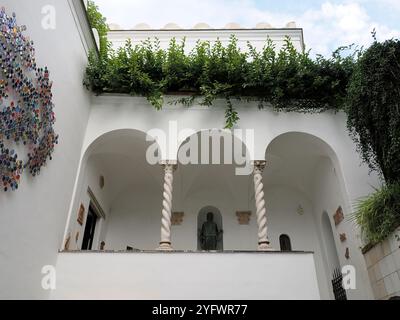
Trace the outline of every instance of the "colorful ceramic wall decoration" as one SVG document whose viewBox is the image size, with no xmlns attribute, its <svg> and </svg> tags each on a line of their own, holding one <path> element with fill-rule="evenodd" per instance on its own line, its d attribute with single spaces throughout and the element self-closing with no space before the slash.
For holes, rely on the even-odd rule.
<svg viewBox="0 0 400 320">
<path fill-rule="evenodd" d="M 54 131 L 55 116 L 53 111 L 54 105 L 52 101 L 52 84 L 49 78 L 49 72 L 47 68 L 39 68 L 35 61 L 35 55 L 34 42 L 24 35 L 25 26 L 18 26 L 15 12 L 10 16 L 6 13 L 5 8 L 1 8 L 0 15 L 0 179 L 0 187 L 5 191 L 18 189 L 21 173 L 26 167 L 33 176 L 39 175 L 41 169 L 51 157 L 58 138 Z M 20 158 L 12 147 L 17 146 L 18 150 L 26 150 L 25 160 Z"/>
</svg>

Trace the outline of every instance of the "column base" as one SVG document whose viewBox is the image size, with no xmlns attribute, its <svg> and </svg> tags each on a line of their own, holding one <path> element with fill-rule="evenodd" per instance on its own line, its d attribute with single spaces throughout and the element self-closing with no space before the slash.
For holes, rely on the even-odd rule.
<svg viewBox="0 0 400 320">
<path fill-rule="evenodd" d="M 258 245 L 258 251 L 273 251 L 275 250 L 271 247 L 269 242 L 260 242 Z"/>
<path fill-rule="evenodd" d="M 160 242 L 160 244 L 157 250 L 162 251 L 173 251 L 173 250 L 172 246 L 170 242 Z"/>
</svg>

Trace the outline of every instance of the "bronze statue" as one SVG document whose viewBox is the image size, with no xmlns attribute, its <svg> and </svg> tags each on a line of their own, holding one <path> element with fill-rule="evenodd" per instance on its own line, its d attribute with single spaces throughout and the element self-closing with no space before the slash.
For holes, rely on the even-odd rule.
<svg viewBox="0 0 400 320">
<path fill-rule="evenodd" d="M 208 212 L 210 213 L 207 213 L 207 221 L 203 223 L 201 230 L 200 236 L 201 248 L 203 250 L 209 251 L 212 250 L 217 250 L 217 246 L 220 234 L 222 233 L 222 229 L 220 231 L 217 225 L 214 221 L 214 216 L 212 212 Z"/>
</svg>

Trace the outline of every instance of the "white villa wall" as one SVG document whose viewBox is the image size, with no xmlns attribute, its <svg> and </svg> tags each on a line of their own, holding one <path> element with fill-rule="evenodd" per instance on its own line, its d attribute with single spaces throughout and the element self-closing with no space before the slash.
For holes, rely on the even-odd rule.
<svg viewBox="0 0 400 320">
<path fill-rule="evenodd" d="M 27 26 L 26 34 L 35 42 L 37 62 L 39 66 L 48 66 L 53 84 L 53 90 L 56 118 L 55 131 L 60 135 L 59 144 L 55 149 L 53 158 L 41 172 L 40 176 L 32 179 L 26 171 L 23 175 L 19 191 L 0 194 L 0 299 L 25 298 L 39 299 L 48 297 L 49 293 L 41 288 L 42 275 L 41 270 L 44 265 L 56 265 L 57 253 L 63 240 L 63 235 L 81 152 L 82 143 L 89 115 L 90 103 L 90 94 L 82 87 L 82 76 L 87 63 L 87 46 L 82 37 L 82 31 L 77 23 L 72 8 L 71 1 L 47 0 L 28 1 L 24 0 L 2 0 L 0 6 L 4 6 L 8 14 L 16 12 L 18 24 Z M 55 6 L 56 14 L 56 29 L 43 30 L 41 23 L 44 16 L 41 11 L 45 5 Z"/>
<path fill-rule="evenodd" d="M 258 300 L 276 300 L 280 299 L 297 300 L 316 300 L 320 298 L 312 253 L 183 253 L 62 253 L 57 261 L 58 279 L 56 290 L 52 292 L 51 299 L 128 299 L 151 300 L 245 300 L 251 299 Z"/>
<path fill-rule="evenodd" d="M 225 29 L 191 30 L 188 33 L 188 30 L 118 30 L 109 32 L 108 38 L 111 42 L 114 49 L 117 49 L 125 45 L 126 41 L 130 39 L 133 45 L 137 45 L 149 39 L 153 40 L 158 39 L 160 43 L 160 48 L 165 49 L 169 48 L 170 40 L 174 37 L 180 44 L 185 37 L 185 52 L 188 53 L 195 47 L 198 40 L 205 41 L 209 41 L 212 45 L 218 38 L 223 45 L 228 45 L 230 38 L 233 34 L 237 39 L 237 45 L 244 52 L 248 52 L 248 40 L 256 50 L 261 51 L 264 47 L 268 38 L 272 40 L 277 51 L 284 45 L 285 37 L 289 37 L 295 48 L 300 51 L 304 50 L 304 42 L 302 29 L 293 29 L 283 28 L 281 29 L 240 29 L 233 30 Z"/>
</svg>

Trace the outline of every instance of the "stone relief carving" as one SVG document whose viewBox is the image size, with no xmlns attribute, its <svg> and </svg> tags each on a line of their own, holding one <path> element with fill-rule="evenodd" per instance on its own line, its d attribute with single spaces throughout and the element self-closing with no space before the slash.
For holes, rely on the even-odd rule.
<svg viewBox="0 0 400 320">
<path fill-rule="evenodd" d="M 240 225 L 249 225 L 250 221 L 250 219 L 252 212 L 250 211 L 237 211 L 236 214 L 238 221 Z"/>
<path fill-rule="evenodd" d="M 184 212 L 173 212 L 172 215 L 171 220 L 171 224 L 175 226 L 182 225 L 184 216 Z"/>
</svg>

